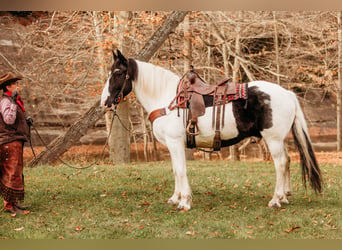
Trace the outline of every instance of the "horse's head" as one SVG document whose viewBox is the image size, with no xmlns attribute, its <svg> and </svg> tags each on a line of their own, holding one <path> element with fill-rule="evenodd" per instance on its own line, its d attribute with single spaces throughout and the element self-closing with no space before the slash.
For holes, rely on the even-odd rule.
<svg viewBox="0 0 342 250">
<path fill-rule="evenodd" d="M 132 59 L 127 59 L 123 56 L 119 50 L 113 52 L 114 62 L 111 68 L 111 71 L 105 87 L 109 89 L 104 89 L 102 95 L 103 104 L 109 108 L 113 105 L 115 106 L 127 95 L 132 91 L 132 81 L 136 79 L 137 73 L 137 66 L 136 62 Z"/>
</svg>

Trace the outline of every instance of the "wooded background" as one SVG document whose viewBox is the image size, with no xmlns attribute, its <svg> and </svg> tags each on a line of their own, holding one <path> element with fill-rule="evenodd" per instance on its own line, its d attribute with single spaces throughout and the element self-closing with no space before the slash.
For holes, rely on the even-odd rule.
<svg viewBox="0 0 342 250">
<path fill-rule="evenodd" d="M 167 38 L 148 61 L 170 70 L 181 76 L 193 65 L 208 83 L 215 84 L 228 75 L 235 82 L 247 82 L 253 80 L 265 80 L 277 83 L 296 92 L 304 109 L 312 133 L 313 141 L 319 145 L 324 142 L 326 148 L 337 149 L 337 127 L 341 124 L 337 115 L 337 95 L 341 92 L 338 83 L 341 39 L 341 17 L 339 12 L 307 11 L 193 11 L 187 13 L 184 19 Z M 172 13 L 160 11 L 107 11 L 39 12 L 23 11 L 21 12 L 0 12 L 0 74 L 10 71 L 24 76 L 22 95 L 27 109 L 33 118 L 35 127 L 39 130 L 45 142 L 50 143 L 58 136 L 62 135 L 98 101 L 112 61 L 112 49 L 119 48 L 127 57 L 136 57 L 149 39 Z M 144 157 L 149 160 L 158 157 L 154 154 L 156 146 L 144 111 L 132 93 L 127 99 L 129 113 L 127 125 L 134 130 L 129 138 L 132 143 L 140 142 L 144 143 Z M 107 135 L 104 116 L 87 130 L 77 143 L 90 145 L 103 144 Z M 33 145 L 41 145 L 40 140 L 33 135 Z"/>
</svg>

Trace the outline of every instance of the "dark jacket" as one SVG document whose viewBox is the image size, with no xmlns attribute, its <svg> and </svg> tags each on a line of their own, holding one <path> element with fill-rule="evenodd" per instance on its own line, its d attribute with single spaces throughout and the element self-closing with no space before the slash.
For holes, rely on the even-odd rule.
<svg viewBox="0 0 342 250">
<path fill-rule="evenodd" d="M 28 140 L 29 136 L 29 127 L 27 124 L 25 114 L 22 109 L 18 106 L 17 108 L 16 119 L 14 123 L 15 124 L 10 125 L 5 123 L 1 114 L 0 115 L 0 145 L 4 144 L 18 140 L 24 141 L 24 142 Z M 12 98 L 6 95 L 5 95 L 0 98 Z"/>
</svg>

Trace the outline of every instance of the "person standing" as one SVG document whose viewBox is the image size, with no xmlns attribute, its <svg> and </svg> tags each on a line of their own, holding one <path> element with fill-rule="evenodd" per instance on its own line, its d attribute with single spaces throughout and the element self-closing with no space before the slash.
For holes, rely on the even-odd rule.
<svg viewBox="0 0 342 250">
<path fill-rule="evenodd" d="M 4 200 L 4 211 L 12 213 L 19 213 L 27 210 L 28 206 L 24 206 L 17 203 L 24 201 L 24 186 L 23 163 L 23 149 L 24 143 L 29 139 L 29 127 L 33 122 L 31 118 L 26 116 L 24 104 L 18 93 L 20 89 L 18 81 L 24 79 L 20 76 L 18 76 L 11 73 L 6 73 L 0 77 L 0 87 L 3 91 L 3 95 L 0 99 L 0 196 L 2 196 Z"/>
</svg>

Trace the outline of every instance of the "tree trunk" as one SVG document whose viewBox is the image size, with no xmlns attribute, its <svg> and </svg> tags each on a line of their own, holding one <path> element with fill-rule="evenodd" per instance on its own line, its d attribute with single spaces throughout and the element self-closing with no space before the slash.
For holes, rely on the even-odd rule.
<svg viewBox="0 0 342 250">
<path fill-rule="evenodd" d="M 56 161 L 59 157 L 78 141 L 81 137 L 85 135 L 89 128 L 95 124 L 105 113 L 104 109 L 100 105 L 100 100 L 99 100 L 90 108 L 85 115 L 76 122 L 68 129 L 64 135 L 58 137 L 51 142 L 47 147 L 47 149 L 43 151 L 39 154 L 33 160 L 28 163 L 27 167 L 33 167 L 44 164 L 52 163 Z"/>
<path fill-rule="evenodd" d="M 280 85 L 280 77 L 279 72 L 280 74 L 279 57 L 279 49 L 278 36 L 278 32 L 276 16 L 276 12 L 274 11 L 273 11 L 274 29 L 274 39 L 275 53 L 276 59 L 275 57 L 276 64 L 277 82 L 278 85 Z"/>
<path fill-rule="evenodd" d="M 190 67 L 192 63 L 192 50 L 191 52 L 192 46 L 192 38 L 190 28 L 190 23 L 189 16 L 186 16 L 184 20 L 184 27 L 183 31 L 184 37 L 184 72 L 186 72 L 190 70 Z M 186 159 L 189 160 L 194 160 L 194 149 L 185 148 Z"/>
<path fill-rule="evenodd" d="M 236 55 L 240 55 L 241 48 L 240 39 L 240 33 L 241 29 L 239 25 L 236 28 L 236 32 L 235 49 L 235 53 Z M 236 57 L 235 56 L 234 61 L 233 76 L 233 80 L 234 82 L 238 82 L 239 80 L 239 73 L 240 63 L 238 58 Z M 239 161 L 240 159 L 240 157 L 237 145 L 234 145 L 230 147 L 230 157 L 229 157 L 231 161 Z M 241 17 L 241 12 L 239 12 L 239 17 Z"/>
<path fill-rule="evenodd" d="M 109 158 L 110 162 L 115 163 L 130 163 L 130 133 L 125 128 L 129 128 L 130 102 L 128 101 L 121 101 L 117 108 L 117 113 L 120 118 L 123 125 L 118 121 L 117 117 L 113 119 L 113 124 L 110 124 L 109 127 L 111 130 L 116 132 L 109 135 Z M 121 51 L 126 47 L 125 41 L 128 40 L 123 38 L 125 32 L 130 32 L 127 25 L 121 30 L 122 43 L 120 43 Z M 120 16 L 126 24 L 130 21 L 131 13 L 127 11 L 120 12 Z M 115 27 L 116 31 L 119 28 Z"/>
<path fill-rule="evenodd" d="M 53 163 L 82 137 L 87 131 L 91 127 L 104 115 L 105 111 L 100 105 L 100 100 L 98 100 L 90 109 L 87 113 L 72 125 L 66 132 L 66 133 L 58 137 L 49 144 L 46 150 L 42 151 L 37 157 L 28 163 L 27 167 L 34 167 L 45 164 Z M 148 61 L 163 43 L 171 32 L 182 22 L 188 11 L 174 11 L 166 19 L 163 24 L 151 37 L 136 57 L 139 60 L 144 61 Z"/>
<path fill-rule="evenodd" d="M 105 62 L 105 58 L 104 51 L 102 46 L 97 46 L 96 50 L 97 52 L 97 57 L 99 69 L 99 74 L 101 82 L 105 82 L 107 80 L 106 77 L 107 77 L 105 64 L 102 62 Z M 95 32 L 96 42 L 97 40 L 98 44 L 102 44 L 103 42 L 103 38 L 102 31 L 101 26 L 102 28 L 101 22 L 99 19 L 98 15 L 99 15 L 98 11 L 93 11 L 93 19 Z"/>
<path fill-rule="evenodd" d="M 337 98 L 337 150 L 340 151 L 342 150 L 342 13 L 340 10 L 337 14 L 338 24 L 338 77 Z"/>
<path fill-rule="evenodd" d="M 168 18 L 164 21 L 162 26 L 155 32 L 136 57 L 139 60 L 144 61 L 148 61 L 163 43 L 167 38 L 172 31 L 183 21 L 187 13 L 187 11 L 173 11 Z"/>
<path fill-rule="evenodd" d="M 128 100 L 122 100 L 119 105 L 116 112 L 118 116 L 114 118 L 113 122 L 111 125 L 111 131 L 109 142 L 109 153 L 110 161 L 118 164 L 123 163 L 130 163 L 130 132 L 126 129 L 130 128 L 129 115 L 129 109 Z M 119 121 L 118 117 L 120 118 Z"/>
</svg>

